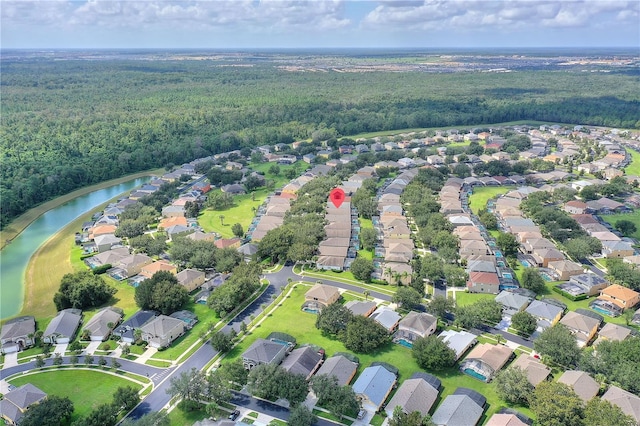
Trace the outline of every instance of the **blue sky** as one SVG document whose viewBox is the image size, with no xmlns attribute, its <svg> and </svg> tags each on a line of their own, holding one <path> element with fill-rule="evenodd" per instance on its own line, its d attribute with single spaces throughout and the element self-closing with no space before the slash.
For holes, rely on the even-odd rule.
<svg viewBox="0 0 640 426">
<path fill-rule="evenodd" d="M 180 1 L 132 0 L 0 0 L 1 44 L 3 48 L 106 48 L 111 47 L 200 48 L 409 47 L 591 47 L 614 46 L 640 47 L 640 1 L 580 0 L 547 1 L 527 0 L 395 0 L 379 1 L 357 0 L 233 0 Z"/>
</svg>

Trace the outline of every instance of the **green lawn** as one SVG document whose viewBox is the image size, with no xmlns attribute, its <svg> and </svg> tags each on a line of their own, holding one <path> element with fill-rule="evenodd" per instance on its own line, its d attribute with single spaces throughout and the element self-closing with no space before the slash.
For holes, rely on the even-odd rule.
<svg viewBox="0 0 640 426">
<path fill-rule="evenodd" d="M 41 372 L 10 379 L 10 383 L 16 386 L 20 386 L 27 383 L 31 383 L 50 395 L 57 395 L 63 397 L 68 397 L 73 402 L 75 409 L 72 420 L 85 416 L 95 409 L 98 405 L 111 402 L 113 395 L 118 387 L 130 386 L 138 390 L 142 389 L 140 385 L 127 379 L 102 372 L 98 370 L 76 370 L 62 369 Z"/>
<path fill-rule="evenodd" d="M 258 338 L 265 338 L 273 331 L 288 333 L 297 339 L 298 344 L 311 343 L 321 346 L 326 350 L 327 356 L 331 356 L 336 352 L 349 352 L 341 342 L 322 335 L 315 327 L 316 315 L 301 312 L 300 308 L 304 301 L 304 295 L 310 286 L 298 284 L 280 307 L 243 341 L 229 353 L 223 362 L 230 362 L 237 358 Z M 435 374 L 442 380 L 443 386 L 442 398 L 453 393 L 457 387 L 465 387 L 473 389 L 481 393 L 487 398 L 489 405 L 487 413 L 487 418 L 507 404 L 496 395 L 495 385 L 481 382 L 461 373 L 456 367 L 440 372 L 429 372 Z M 357 354 L 360 361 L 358 373 L 375 361 L 386 362 L 399 368 L 399 383 L 403 382 L 415 372 L 422 371 L 413 358 L 410 350 L 402 346 L 394 344 L 390 344 L 371 354 Z M 526 409 L 521 409 L 524 413 L 530 416 L 531 412 Z"/>
<path fill-rule="evenodd" d="M 361 229 L 367 229 L 365 228 L 373 229 L 373 224 L 371 219 L 369 219 L 359 218 Z"/>
<path fill-rule="evenodd" d="M 180 407 L 177 407 L 168 414 L 169 424 L 177 426 L 192 426 L 195 422 L 200 421 L 208 417 L 207 413 L 203 410 L 199 410 L 187 412 L 183 411 Z M 225 416 L 220 418 L 227 418 Z"/>
<path fill-rule="evenodd" d="M 624 170 L 626 175 L 640 175 L 640 153 L 632 149 L 627 149 L 627 151 L 630 155 L 632 159 L 630 163 Z"/>
<path fill-rule="evenodd" d="M 637 231 L 630 236 L 640 240 L 640 210 L 637 210 L 632 213 L 621 214 L 603 215 L 600 216 L 602 219 L 614 226 L 617 221 L 622 220 L 627 220 L 632 222 L 636 225 Z"/>
<path fill-rule="evenodd" d="M 219 210 L 207 209 L 201 212 L 198 218 L 198 222 L 205 232 L 215 232 L 219 234 L 224 238 L 230 238 L 234 236 L 231 230 L 233 224 L 240 223 L 244 231 L 246 232 L 255 215 L 253 208 L 258 208 L 265 200 L 269 192 L 265 189 L 255 191 L 254 197 L 255 201 L 252 201 L 252 194 L 234 196 L 235 206 L 224 210 Z M 224 216 L 223 220 L 219 219 L 221 215 Z"/>
<path fill-rule="evenodd" d="M 284 176 L 284 171 L 291 169 L 296 169 L 301 174 L 312 166 L 304 161 L 298 161 L 292 165 L 287 164 L 265 163 L 253 164 L 255 163 L 250 163 L 249 168 L 257 172 L 264 173 L 265 178 L 268 180 L 274 180 L 274 188 L 280 188 L 289 182 L 291 180 Z M 269 170 L 273 165 L 277 165 L 281 172 L 277 175 L 270 174 Z"/>
<path fill-rule="evenodd" d="M 478 300 L 487 299 L 491 300 L 495 299 L 496 295 L 492 294 L 473 293 L 463 292 L 456 292 L 455 297 L 457 306 L 466 306 L 474 303 L 478 301 Z"/>
<path fill-rule="evenodd" d="M 485 208 L 488 201 L 493 198 L 499 195 L 504 194 L 510 191 L 516 187 L 513 186 L 490 186 L 486 187 L 476 187 L 473 189 L 473 193 L 469 198 L 469 205 L 471 209 L 474 214 L 478 214 L 478 210 Z"/>
</svg>

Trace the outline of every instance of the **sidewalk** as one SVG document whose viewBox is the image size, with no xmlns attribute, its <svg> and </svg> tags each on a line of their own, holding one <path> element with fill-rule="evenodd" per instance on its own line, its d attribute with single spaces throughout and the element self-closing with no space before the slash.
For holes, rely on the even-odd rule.
<svg viewBox="0 0 640 426">
<path fill-rule="evenodd" d="M 134 362 L 138 363 L 143 364 L 157 353 L 157 348 L 147 348 L 144 353 L 137 358 Z"/>
</svg>

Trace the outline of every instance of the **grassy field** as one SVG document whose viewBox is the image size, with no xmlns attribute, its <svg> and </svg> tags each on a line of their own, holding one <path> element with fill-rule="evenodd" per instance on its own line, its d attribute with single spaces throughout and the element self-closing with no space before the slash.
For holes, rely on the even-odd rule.
<svg viewBox="0 0 640 426">
<path fill-rule="evenodd" d="M 455 293 L 456 306 L 466 306 L 474 303 L 478 301 L 478 300 L 487 299 L 491 300 L 495 299 L 495 295 L 491 294 L 485 294 L 462 292 L 461 291 Z"/>
<path fill-rule="evenodd" d="M 632 159 L 630 163 L 624 170 L 627 175 L 633 175 L 637 176 L 640 175 L 640 153 L 632 149 L 627 149 L 627 151 L 630 155 Z"/>
<path fill-rule="evenodd" d="M 15 386 L 20 386 L 26 383 L 31 383 L 48 394 L 69 398 L 73 403 L 75 408 L 72 420 L 85 416 L 95 409 L 99 404 L 109 403 L 118 387 L 130 386 L 140 391 L 142 386 L 125 378 L 95 370 L 63 369 L 42 372 L 21 376 L 8 381 Z"/>
<path fill-rule="evenodd" d="M 315 315 L 301 312 L 300 307 L 304 301 L 304 294 L 310 287 L 298 284 L 277 310 L 266 318 L 262 324 L 255 330 L 241 343 L 230 352 L 223 362 L 229 362 L 237 358 L 258 338 L 265 338 L 273 331 L 288 333 L 297 339 L 298 344 L 311 343 L 318 345 L 325 349 L 328 357 L 337 352 L 349 352 L 341 342 L 324 336 L 315 327 Z M 440 372 L 429 372 L 435 374 L 442 380 L 443 386 L 442 398 L 454 392 L 457 387 L 465 387 L 474 389 L 487 397 L 489 407 L 485 417 L 488 418 L 506 404 L 497 396 L 494 384 L 486 384 L 461 373 L 456 367 Z M 371 354 L 357 354 L 360 361 L 358 373 L 375 361 L 387 362 L 399 369 L 399 383 L 409 378 L 412 374 L 421 370 L 412 356 L 410 349 L 394 344 L 389 344 Z M 525 414 L 531 415 L 530 410 L 522 409 Z"/>
<path fill-rule="evenodd" d="M 249 168 L 254 171 L 263 173 L 267 180 L 273 180 L 275 184 L 274 188 L 280 188 L 291 180 L 284 176 L 284 172 L 287 170 L 294 169 L 298 170 L 298 174 L 301 174 L 312 166 L 304 161 L 297 161 L 297 162 L 290 164 L 262 163 L 256 164 L 253 163 L 249 165 Z M 277 165 L 281 172 L 277 175 L 274 175 L 268 171 L 273 165 Z"/>
<path fill-rule="evenodd" d="M 469 198 L 469 205 L 471 209 L 474 214 L 478 214 L 478 210 L 485 208 L 488 201 L 489 200 L 499 195 L 504 194 L 510 191 L 516 187 L 513 186 L 491 186 L 487 187 L 476 187 L 473 189 L 473 193 Z"/>
<path fill-rule="evenodd" d="M 637 231 L 630 236 L 634 238 L 640 239 L 640 210 L 637 210 L 632 213 L 621 214 L 605 215 L 601 215 L 600 217 L 607 222 L 614 226 L 617 221 L 622 220 L 627 220 L 632 222 L 636 225 Z"/>
<path fill-rule="evenodd" d="M 218 233 L 225 238 L 230 238 L 234 236 L 231 230 L 233 224 L 238 223 L 242 225 L 244 231 L 246 232 L 255 215 L 253 208 L 257 209 L 264 201 L 269 193 L 265 188 L 254 193 L 254 201 L 252 201 L 252 195 L 249 194 L 234 196 L 235 206 L 224 210 L 219 210 L 207 209 L 200 213 L 198 220 L 199 225 L 207 232 L 214 232 Z M 225 216 L 223 220 L 219 219 L 221 215 Z"/>
<path fill-rule="evenodd" d="M 4 247 L 8 241 L 13 239 L 25 229 L 30 224 L 40 216 L 46 212 L 63 204 L 73 199 L 91 192 L 126 182 L 130 180 L 142 177 L 161 174 L 166 171 L 163 169 L 155 169 L 126 176 L 120 178 L 107 181 L 94 185 L 82 188 L 65 195 L 56 198 L 31 209 L 13 220 L 9 225 L 4 228 L 0 234 L 0 249 Z"/>
</svg>

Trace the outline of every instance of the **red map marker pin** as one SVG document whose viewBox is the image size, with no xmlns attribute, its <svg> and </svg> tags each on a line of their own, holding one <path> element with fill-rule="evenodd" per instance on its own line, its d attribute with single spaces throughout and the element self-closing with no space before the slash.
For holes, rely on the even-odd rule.
<svg viewBox="0 0 640 426">
<path fill-rule="evenodd" d="M 336 208 L 339 208 L 344 201 L 345 199 L 345 194 L 343 190 L 339 188 L 335 188 L 330 192 L 330 196 L 329 198 Z"/>
</svg>

